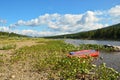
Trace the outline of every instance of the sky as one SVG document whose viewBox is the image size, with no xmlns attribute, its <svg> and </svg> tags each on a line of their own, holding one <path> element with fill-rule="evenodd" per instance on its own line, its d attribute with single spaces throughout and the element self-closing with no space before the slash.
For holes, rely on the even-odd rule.
<svg viewBox="0 0 120 80">
<path fill-rule="evenodd" d="M 0 0 L 0 31 L 7 32 L 13 32 L 19 34 L 31 36 L 36 37 L 51 36 L 65 34 L 75 33 L 79 32 L 92 30 L 101 28 L 120 23 L 120 0 Z"/>
</svg>

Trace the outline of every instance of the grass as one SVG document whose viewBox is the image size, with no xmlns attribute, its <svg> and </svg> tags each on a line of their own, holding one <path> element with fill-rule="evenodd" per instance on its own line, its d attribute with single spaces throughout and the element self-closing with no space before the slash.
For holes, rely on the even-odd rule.
<svg viewBox="0 0 120 80">
<path fill-rule="evenodd" d="M 78 48 L 81 50 L 84 49 L 92 49 L 96 50 L 109 52 L 114 51 L 114 49 L 109 47 L 105 48 L 104 45 L 92 44 L 80 44 Z"/>
<path fill-rule="evenodd" d="M 92 49 L 109 50 L 104 48 L 103 46 L 97 45 L 89 45 L 91 44 L 85 45 L 81 45 L 78 47 L 72 46 L 74 45 L 64 43 L 64 41 L 60 40 L 53 40 L 39 39 L 35 39 L 35 40 L 38 45 L 34 45 L 30 47 L 28 47 L 26 46 L 15 51 L 13 55 L 11 57 L 10 63 L 12 63 L 13 64 L 23 62 L 21 63 L 26 64 L 27 61 L 31 67 L 31 70 L 36 72 L 38 73 L 45 72 L 49 75 L 47 76 L 48 80 L 75 80 L 79 79 L 84 80 L 116 80 L 120 75 L 118 72 L 111 68 L 106 67 L 106 65 L 104 64 L 100 64 L 102 65 L 95 67 L 97 66 L 93 64 L 90 62 L 94 59 L 92 58 L 87 59 L 75 58 L 70 58 L 66 57 L 67 53 L 69 53 L 71 51 L 75 51 L 85 49 Z M 40 43 L 45 43 L 43 44 L 39 44 Z"/>
<path fill-rule="evenodd" d="M 0 50 L 4 50 L 15 49 L 16 48 L 16 44 L 1 44 L 0 46 Z"/>
<path fill-rule="evenodd" d="M 0 54 L 0 65 L 3 65 L 4 63 L 3 56 L 5 55 Z"/>
</svg>

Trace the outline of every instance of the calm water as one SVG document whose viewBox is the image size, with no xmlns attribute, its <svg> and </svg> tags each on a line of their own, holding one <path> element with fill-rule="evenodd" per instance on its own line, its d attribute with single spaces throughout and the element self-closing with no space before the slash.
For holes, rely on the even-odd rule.
<svg viewBox="0 0 120 80">
<path fill-rule="evenodd" d="M 113 45 L 120 46 L 120 41 L 107 41 L 95 40 L 82 40 L 70 39 L 66 39 L 65 42 L 73 44 L 78 46 L 80 44 L 98 44 L 103 45 L 108 44 Z"/>
<path fill-rule="evenodd" d="M 103 57 L 103 60 L 98 59 L 98 60 L 94 63 L 98 65 L 102 63 L 103 62 L 105 62 L 108 67 L 112 67 L 113 68 L 119 72 L 120 72 L 120 52 L 114 52 L 108 53 L 104 52 L 100 52 L 100 57 Z M 106 41 L 92 40 L 80 40 L 70 39 L 66 39 L 65 42 L 68 43 L 78 46 L 80 45 L 78 44 L 99 44 L 103 45 L 108 44 L 113 45 L 120 46 L 120 41 Z"/>
</svg>

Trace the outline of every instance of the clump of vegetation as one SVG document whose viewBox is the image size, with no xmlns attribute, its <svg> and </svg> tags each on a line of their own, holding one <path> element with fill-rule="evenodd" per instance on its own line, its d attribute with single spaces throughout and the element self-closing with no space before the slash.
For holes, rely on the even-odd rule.
<svg viewBox="0 0 120 80">
<path fill-rule="evenodd" d="M 20 48 L 20 49 L 15 51 L 15 52 L 12 56 L 10 62 L 14 63 L 18 62 L 17 63 L 21 62 L 25 65 L 27 61 L 31 67 L 31 70 L 39 73 L 44 72 L 48 74 L 48 79 L 58 80 L 62 79 L 63 80 L 74 80 L 79 79 L 83 80 L 87 79 L 98 80 L 105 80 L 103 79 L 110 80 L 114 79 L 113 80 L 117 79 L 120 75 L 120 73 L 116 71 L 113 69 L 109 68 L 104 65 L 99 65 L 101 66 L 95 67 L 97 66 L 93 64 L 90 62 L 94 59 L 92 58 L 87 59 L 75 58 L 70 58 L 66 57 L 67 53 L 71 52 L 69 51 L 74 51 L 84 49 L 101 49 L 102 47 L 103 46 L 91 45 L 87 45 L 78 47 L 72 46 L 74 45 L 64 43 L 64 41 L 58 40 L 47 40 L 41 39 L 43 40 L 37 40 L 38 43 L 42 42 L 46 44 L 40 44 L 29 47 L 25 46 L 27 47 Z M 85 47 L 86 46 L 88 47 Z"/>
<path fill-rule="evenodd" d="M 71 58 L 66 57 L 62 58 L 59 62 L 58 60 L 57 66 L 56 64 L 53 70 L 54 70 L 54 76 L 52 72 L 52 75 L 50 75 L 50 78 L 52 78 L 56 76 L 56 75 L 59 76 L 60 79 L 65 80 L 74 80 L 78 79 L 83 80 L 117 80 L 115 79 L 119 78 L 120 74 L 120 73 L 119 73 L 112 68 L 107 67 L 105 64 L 106 63 L 104 63 L 99 66 L 97 66 L 91 63 L 91 60 L 92 62 L 93 58 L 86 59 L 76 58 L 77 57 Z"/>
<path fill-rule="evenodd" d="M 78 48 L 80 49 L 78 50 L 88 49 L 92 49 L 102 51 L 108 51 L 106 52 L 114 51 L 114 48 L 110 48 L 110 47 L 105 48 L 104 45 L 92 44 L 80 44 Z"/>
<path fill-rule="evenodd" d="M 96 72 L 96 74 L 95 74 L 99 80 L 118 80 L 116 79 L 120 78 L 120 73 L 114 70 L 113 68 L 107 67 L 105 63 L 101 64 L 101 65 L 97 67 Z"/>
<path fill-rule="evenodd" d="M 16 48 L 16 44 L 3 44 L 0 46 L 0 50 L 4 50 L 15 49 Z"/>
<path fill-rule="evenodd" d="M 0 66 L 4 63 L 3 56 L 4 55 L 0 54 Z"/>
<path fill-rule="evenodd" d="M 59 75 L 61 79 L 66 80 L 72 80 L 79 79 L 83 79 L 87 78 L 88 79 L 92 79 L 91 75 L 90 77 L 89 74 L 91 70 L 92 72 L 93 67 L 91 65 L 91 60 L 93 59 L 87 59 L 79 58 L 73 57 L 75 58 L 63 57 L 64 58 L 60 59 L 53 69 L 55 72 L 56 74 L 57 72 L 58 77 Z M 51 77 L 53 77 L 52 75 Z"/>
</svg>

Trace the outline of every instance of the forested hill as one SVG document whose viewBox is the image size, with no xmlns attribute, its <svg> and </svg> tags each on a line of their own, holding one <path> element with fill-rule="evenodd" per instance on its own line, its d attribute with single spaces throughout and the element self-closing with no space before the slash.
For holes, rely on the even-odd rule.
<svg viewBox="0 0 120 80">
<path fill-rule="evenodd" d="M 89 31 L 76 33 L 74 34 L 70 34 L 57 36 L 47 37 L 48 38 L 66 38 L 79 39 L 93 39 L 106 40 L 120 40 L 120 23 L 115 25 L 114 25 L 100 29 Z"/>
<path fill-rule="evenodd" d="M 2 32 L 0 30 L 0 37 L 27 37 L 27 36 L 14 33 Z"/>
</svg>

